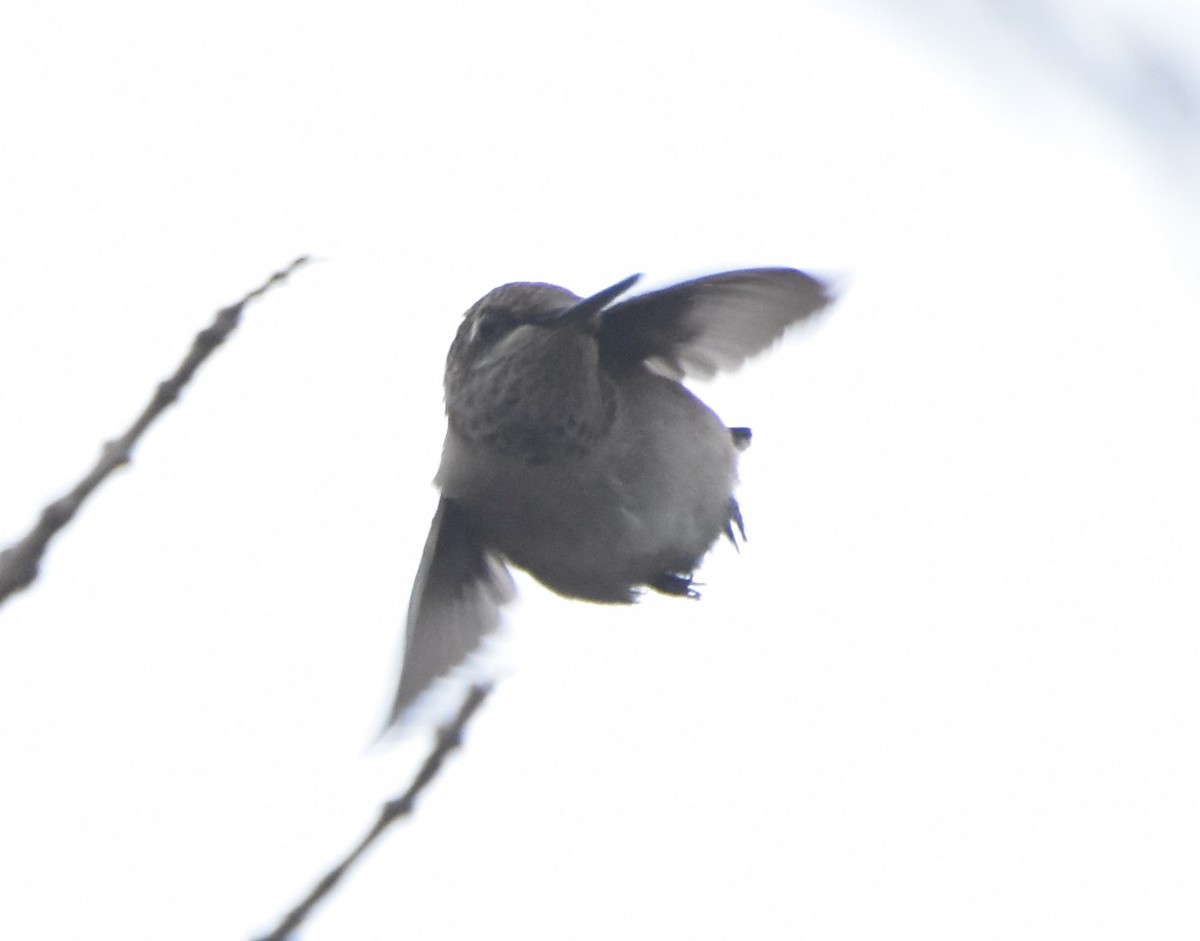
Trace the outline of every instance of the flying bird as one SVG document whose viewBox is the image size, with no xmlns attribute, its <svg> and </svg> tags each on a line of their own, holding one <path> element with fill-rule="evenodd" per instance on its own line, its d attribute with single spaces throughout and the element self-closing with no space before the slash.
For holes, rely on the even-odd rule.
<svg viewBox="0 0 1200 941">
<path fill-rule="evenodd" d="M 448 427 L 436 481 L 441 493 L 411 594 L 400 680 L 387 727 L 402 725 L 419 696 L 465 661 L 500 624 L 500 609 L 515 593 L 508 565 L 516 565 L 560 595 L 594 602 L 631 603 L 645 587 L 670 595 L 698 597 L 691 575 L 720 536 L 745 538 L 742 518 L 734 494 L 738 453 L 750 443 L 750 429 L 727 426 L 680 381 L 732 370 L 779 339 L 787 329 L 826 308 L 834 298 L 827 284 L 796 269 L 764 268 L 715 274 L 620 300 L 639 278 L 637 274 L 586 298 L 547 283 L 516 282 L 493 289 L 466 312 L 447 355 L 444 383 Z"/>
</svg>

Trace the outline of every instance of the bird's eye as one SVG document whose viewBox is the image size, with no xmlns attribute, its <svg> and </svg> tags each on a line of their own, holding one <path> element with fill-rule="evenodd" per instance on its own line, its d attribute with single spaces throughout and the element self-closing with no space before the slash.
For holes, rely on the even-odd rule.
<svg viewBox="0 0 1200 941">
<path fill-rule="evenodd" d="M 516 323 L 510 311 L 502 308 L 488 308 L 481 313 L 475 328 L 475 337 L 480 341 L 487 344 L 493 343 L 509 332 Z"/>
</svg>

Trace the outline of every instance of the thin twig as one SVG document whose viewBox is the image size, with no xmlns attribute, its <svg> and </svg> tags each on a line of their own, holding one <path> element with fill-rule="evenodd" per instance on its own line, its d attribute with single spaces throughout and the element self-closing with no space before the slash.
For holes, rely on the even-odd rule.
<svg viewBox="0 0 1200 941">
<path fill-rule="evenodd" d="M 246 305 L 259 297 L 310 260 L 302 255 L 234 304 L 219 311 L 213 323 L 196 336 L 189 352 L 173 375 L 159 384 L 146 408 L 122 436 L 105 444 L 95 466 L 70 492 L 47 506 L 31 531 L 18 542 L 0 552 L 0 605 L 13 594 L 30 585 L 37 577 L 42 557 L 55 534 L 70 522 L 87 498 L 114 470 L 130 461 L 133 448 L 153 421 L 176 400 L 197 369 L 208 357 L 235 329 Z"/>
<path fill-rule="evenodd" d="M 316 884 L 307 897 L 296 906 L 270 934 L 262 937 L 257 941 L 286 941 L 303 922 L 320 901 L 333 890 L 347 871 L 393 822 L 411 814 L 418 796 L 439 772 L 447 756 L 461 745 L 464 728 L 492 690 L 489 685 L 477 685 L 470 689 L 456 717 L 447 725 L 439 729 L 434 747 L 407 790 L 384 805 L 376 822 L 351 852 Z"/>
</svg>

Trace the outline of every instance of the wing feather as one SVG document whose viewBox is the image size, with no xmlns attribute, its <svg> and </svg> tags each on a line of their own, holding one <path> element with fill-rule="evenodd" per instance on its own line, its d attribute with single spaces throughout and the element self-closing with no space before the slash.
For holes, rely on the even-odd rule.
<svg viewBox="0 0 1200 941">
<path fill-rule="evenodd" d="M 796 269 L 764 268 L 723 273 L 692 280 L 620 301 L 605 310 L 598 336 L 602 353 L 609 363 L 649 362 L 678 377 L 708 378 L 718 372 L 736 370 L 743 362 L 776 342 L 789 327 L 814 315 L 833 302 L 833 293 L 825 283 Z"/>
<path fill-rule="evenodd" d="M 500 624 L 500 607 L 515 595 L 512 578 L 503 562 L 483 547 L 461 508 L 452 500 L 442 496 L 433 519 L 415 582 L 409 608 L 403 662 L 398 688 L 386 729 L 401 724 L 411 705 L 438 680 L 463 663 Z"/>
</svg>

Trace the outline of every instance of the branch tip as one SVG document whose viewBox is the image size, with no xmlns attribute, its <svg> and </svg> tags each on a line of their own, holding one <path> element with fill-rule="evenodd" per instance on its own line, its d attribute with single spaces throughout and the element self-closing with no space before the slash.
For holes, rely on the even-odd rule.
<svg viewBox="0 0 1200 941">
<path fill-rule="evenodd" d="M 491 685 L 480 684 L 471 688 L 454 719 L 437 733 L 434 746 L 405 792 L 384 804 L 375 823 L 354 849 L 322 878 L 302 901 L 286 915 L 272 933 L 263 937 L 258 941 L 284 941 L 296 931 L 346 872 L 394 821 L 409 816 L 413 812 L 418 796 L 439 772 L 447 756 L 462 743 L 465 726 L 490 693 Z"/>
<path fill-rule="evenodd" d="M 122 436 L 104 444 L 96 464 L 71 491 L 44 509 L 37 524 L 19 541 L 0 553 L 0 605 L 13 594 L 31 584 L 38 574 L 40 562 L 51 540 L 74 516 L 80 507 L 114 469 L 130 462 L 133 449 L 145 431 L 169 405 L 175 402 L 198 368 L 235 328 L 245 305 L 285 279 L 309 260 L 304 254 L 273 275 L 257 288 L 245 295 L 241 301 L 219 311 L 214 322 L 197 334 L 188 353 L 173 375 L 157 385 L 148 405 Z"/>
</svg>

